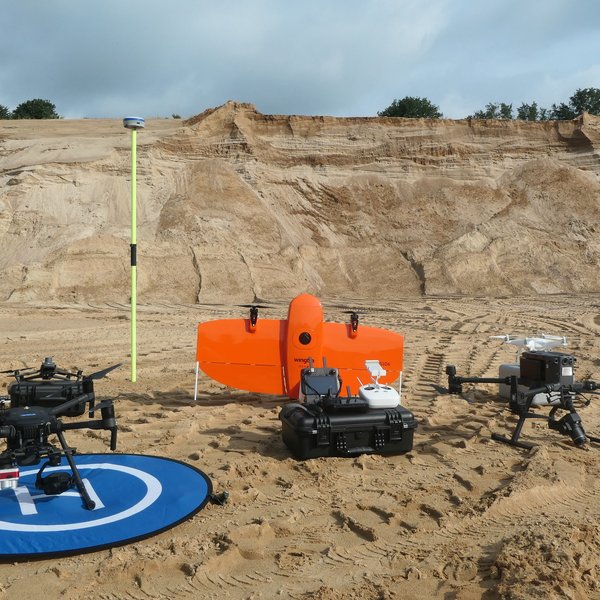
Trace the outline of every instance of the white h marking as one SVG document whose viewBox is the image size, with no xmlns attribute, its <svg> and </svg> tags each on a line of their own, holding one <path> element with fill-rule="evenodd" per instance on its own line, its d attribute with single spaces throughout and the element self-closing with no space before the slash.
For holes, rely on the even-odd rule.
<svg viewBox="0 0 600 600">
<path fill-rule="evenodd" d="M 35 500 L 42 498 L 54 497 L 52 495 L 47 495 L 44 493 L 39 493 L 32 495 L 26 486 L 18 486 L 14 490 L 22 516 L 26 516 L 39 514 L 35 505 Z M 91 499 L 95 502 L 96 506 L 93 510 L 104 508 L 104 505 L 98 496 L 88 479 L 83 479 L 83 484 Z M 79 490 L 70 490 L 62 493 L 61 496 L 76 497 L 80 497 Z"/>
</svg>

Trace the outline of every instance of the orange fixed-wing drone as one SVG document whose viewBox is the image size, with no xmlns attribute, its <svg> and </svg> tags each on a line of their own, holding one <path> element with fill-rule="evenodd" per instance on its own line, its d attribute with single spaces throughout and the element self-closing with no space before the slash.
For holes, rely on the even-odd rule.
<svg viewBox="0 0 600 600">
<path fill-rule="evenodd" d="M 214 380 L 229 386 L 253 392 L 288 396 L 293 399 L 298 399 L 302 368 L 309 366 L 309 359 L 313 359 L 315 366 L 325 358 L 329 366 L 337 368 L 346 390 L 350 386 L 350 393 L 356 394 L 362 384 L 358 377 L 368 381 L 370 376 L 365 366 L 366 359 L 377 359 L 386 372 L 379 383 L 392 383 L 401 375 L 403 367 L 403 336 L 387 330 L 359 325 L 357 313 L 353 313 L 349 323 L 336 323 L 324 322 L 322 305 L 316 297 L 303 293 L 290 302 L 288 316 L 286 320 L 259 319 L 257 307 L 250 308 L 250 318 L 217 320 L 199 324 L 196 357 L 197 363 L 195 397 L 197 396 L 197 383 L 198 367 Z"/>
</svg>

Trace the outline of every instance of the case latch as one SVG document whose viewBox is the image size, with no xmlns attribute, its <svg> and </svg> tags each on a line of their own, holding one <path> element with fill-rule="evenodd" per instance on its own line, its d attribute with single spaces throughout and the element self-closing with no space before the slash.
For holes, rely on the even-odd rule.
<svg viewBox="0 0 600 600">
<path fill-rule="evenodd" d="M 329 418 L 326 414 L 321 414 L 316 416 L 315 417 L 315 422 L 317 434 L 317 446 L 328 446 L 330 443 L 330 438 L 331 428 Z"/>
<path fill-rule="evenodd" d="M 402 440 L 403 426 L 402 417 L 399 411 L 395 410 L 386 411 L 388 424 L 389 424 L 390 441 L 397 441 Z"/>
</svg>

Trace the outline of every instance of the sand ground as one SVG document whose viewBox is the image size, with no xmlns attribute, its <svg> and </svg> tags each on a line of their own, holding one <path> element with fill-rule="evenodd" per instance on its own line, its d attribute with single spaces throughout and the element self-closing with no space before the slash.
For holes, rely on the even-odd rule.
<svg viewBox="0 0 600 600">
<path fill-rule="evenodd" d="M 600 379 L 600 314 L 596 296 L 557 296 L 538 298 L 411 298 L 371 305 L 362 322 L 405 333 L 405 403 L 419 420 L 413 451 L 403 456 L 366 456 L 295 461 L 281 441 L 278 413 L 284 399 L 230 390 L 202 376 L 198 403 L 193 402 L 195 331 L 198 321 L 242 315 L 243 309 L 164 304 L 144 305 L 139 308 L 139 344 L 138 383 L 130 383 L 128 363 L 97 384 L 99 395 L 118 395 L 119 451 L 162 455 L 191 463 L 211 476 L 216 491 L 229 490 L 230 500 L 226 506 L 210 505 L 182 525 L 145 541 L 118 548 L 67 558 L 0 565 L 0 598 L 161 598 L 317 598 L 321 599 L 440 598 L 600 598 L 599 449 L 579 449 L 541 423 L 527 424 L 524 435 L 540 446 L 528 452 L 491 442 L 491 431 L 509 432 L 516 420 L 497 398 L 494 385 L 467 390 L 463 398 L 444 395 L 444 365 L 454 363 L 462 374 L 495 376 L 499 363 L 510 362 L 515 353 L 488 336 L 499 333 L 551 333 L 565 335 L 579 362 L 578 376 Z M 129 344 L 128 306 L 112 304 L 0 305 L 0 368 L 5 369 L 38 364 L 44 356 L 53 356 L 59 365 L 91 371 L 127 359 Z M 106 449 L 104 432 L 78 432 L 68 438 L 81 451 L 100 452 Z M 600 433 L 600 410 L 595 402 L 579 411 L 589 433 Z M 324 306 L 327 320 L 345 320 L 339 299 Z M 285 318 L 287 304 L 278 304 L 264 317 Z M 348 299 L 347 308 L 361 307 Z"/>
</svg>

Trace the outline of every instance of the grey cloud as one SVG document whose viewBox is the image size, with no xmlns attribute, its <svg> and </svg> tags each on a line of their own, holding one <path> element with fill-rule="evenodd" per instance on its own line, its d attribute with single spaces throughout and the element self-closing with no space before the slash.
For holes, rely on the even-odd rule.
<svg viewBox="0 0 600 600">
<path fill-rule="evenodd" d="M 169 0 L 87 0 L 30 0 L 3 5 L 4 34 L 0 40 L 0 103 L 11 107 L 28 98 L 43 97 L 55 102 L 58 112 L 68 117 L 98 116 L 118 118 L 128 113 L 166 117 L 175 112 L 187 117 L 230 99 L 253 102 L 261 112 L 345 115 L 372 115 L 403 95 L 428 96 L 450 117 L 461 117 L 495 99 L 517 104 L 524 100 L 550 103 L 566 100 L 576 87 L 597 86 L 599 5 L 592 0 L 536 0 L 525 3 L 514 0 L 403 0 L 306 0 L 294 3 L 277 0 Z"/>
</svg>

